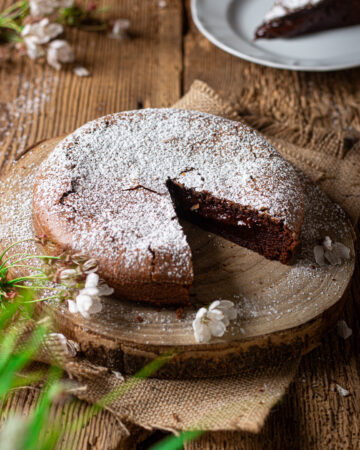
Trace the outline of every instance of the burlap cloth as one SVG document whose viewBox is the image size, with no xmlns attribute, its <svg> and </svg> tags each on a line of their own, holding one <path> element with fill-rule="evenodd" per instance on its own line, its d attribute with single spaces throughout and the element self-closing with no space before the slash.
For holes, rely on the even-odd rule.
<svg viewBox="0 0 360 450">
<path fill-rule="evenodd" d="M 38 359 L 43 362 L 56 361 L 77 384 L 72 391 L 78 398 L 93 403 L 99 403 L 116 418 L 117 423 L 131 423 L 149 429 L 158 429 L 176 431 L 191 429 L 214 430 L 238 430 L 259 432 L 271 408 L 284 395 L 296 372 L 301 358 L 295 351 L 292 359 L 277 360 L 270 364 L 249 368 L 235 376 L 223 378 L 188 380 L 126 379 L 103 368 L 67 355 L 57 338 L 53 338 L 44 348 Z M 350 149 L 344 147 L 344 139 L 331 131 L 323 130 L 299 134 L 281 125 L 269 125 L 266 120 L 252 116 L 251 125 L 259 128 L 287 159 L 303 171 L 315 182 L 336 202 L 346 210 L 354 224 L 358 221 L 360 206 L 360 144 L 355 144 Z M 203 111 L 235 120 L 239 119 L 235 110 L 203 82 L 195 81 L 188 92 L 174 107 Z"/>
</svg>

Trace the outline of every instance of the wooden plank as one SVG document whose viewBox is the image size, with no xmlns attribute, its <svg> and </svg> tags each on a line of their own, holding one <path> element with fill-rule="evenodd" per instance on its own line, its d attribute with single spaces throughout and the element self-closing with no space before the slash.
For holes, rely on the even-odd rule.
<svg viewBox="0 0 360 450">
<path fill-rule="evenodd" d="M 324 127 L 334 130 L 342 131 L 350 137 L 357 136 L 360 130 L 360 106 L 359 97 L 360 75 L 359 69 L 328 73 L 305 73 L 274 69 L 247 62 L 228 54 L 211 44 L 196 28 L 191 18 L 190 7 L 190 0 L 186 0 L 187 21 L 189 27 L 184 38 L 184 86 L 185 92 L 196 78 L 204 81 L 223 95 L 232 100 L 241 114 L 255 114 L 267 117 L 274 121 L 287 124 L 292 127 Z"/>
<path fill-rule="evenodd" d="M 33 61 L 14 52 L 13 60 L 2 65 L 0 72 L 1 97 L 0 104 L 0 167 L 7 165 L 15 155 L 27 147 L 42 139 L 66 134 L 88 121 L 105 114 L 128 109 L 136 109 L 145 106 L 168 106 L 179 98 L 181 90 L 182 52 L 182 0 L 171 0 L 166 7 L 160 7 L 158 1 L 126 0 L 119 2 L 115 0 L 104 0 L 101 4 L 109 6 L 108 16 L 112 18 L 128 18 L 131 22 L 131 39 L 120 41 L 110 39 L 107 35 L 74 30 L 67 31 L 66 36 L 76 49 L 77 60 L 91 71 L 91 77 L 87 78 L 76 77 L 69 68 L 56 72 L 44 62 Z M 10 3 L 2 1 L 0 7 Z"/>
<path fill-rule="evenodd" d="M 0 168 L 7 169 L 15 156 L 33 144 L 46 138 L 67 134 L 87 121 L 106 114 L 127 109 L 137 109 L 146 106 L 168 106 L 179 98 L 181 90 L 182 62 L 182 0 L 171 0 L 163 9 L 157 0 L 103 0 L 98 4 L 109 7 L 108 18 L 128 18 L 131 22 L 131 39 L 119 42 L 108 38 L 106 34 L 88 33 L 75 30 L 66 31 L 66 37 L 75 47 L 78 62 L 90 70 L 91 78 L 77 78 L 70 68 L 57 72 L 43 62 L 33 61 L 14 52 L 12 60 L 0 64 Z M 107 412 L 101 413 L 74 437 L 69 431 L 72 421 L 82 413 L 87 414 L 89 405 L 77 400 L 64 408 L 56 407 L 56 420 L 62 418 L 66 432 L 60 443 L 61 448 L 89 449 L 134 448 L 136 443 L 135 434 L 144 439 L 149 433 L 133 428 L 131 437 L 123 442 L 119 426 Z M 35 399 L 33 392 L 25 390 L 13 397 L 8 404 L 8 411 L 27 412 Z M 0 0 L 0 11 L 13 2 L 13 0 Z M 88 0 L 80 2 L 84 5 L 92 2 Z"/>
<path fill-rule="evenodd" d="M 263 430 L 259 435 L 238 432 L 228 433 L 212 433 L 205 435 L 197 441 L 185 445 L 185 450 L 216 450 L 220 449 L 255 450 L 271 450 L 286 449 L 317 450 L 354 449 L 359 447 L 360 437 L 360 373 L 358 360 L 359 348 L 358 340 L 360 317 L 360 273 L 358 267 L 352 285 L 350 297 L 344 312 L 344 317 L 349 325 L 353 330 L 353 335 L 345 341 L 334 332 L 324 339 L 320 347 L 302 359 L 298 374 L 290 387 L 288 394 L 271 412 Z M 335 387 L 336 383 L 350 391 L 350 396 L 343 397 L 337 392 Z"/>
<path fill-rule="evenodd" d="M 345 318 L 353 330 L 353 336 L 344 342 L 335 332 L 323 340 L 322 345 L 302 360 L 299 373 L 282 403 L 275 407 L 271 413 L 263 431 L 258 436 L 242 433 L 213 433 L 185 446 L 186 450 L 222 449 L 231 448 L 251 450 L 288 448 L 301 449 L 313 449 L 358 448 L 360 436 L 359 422 L 360 412 L 359 366 L 356 360 L 359 350 L 358 336 L 360 319 L 360 271 L 356 269 L 351 295 L 345 310 Z M 283 123 L 292 128 L 312 133 L 315 126 L 335 130 L 345 138 L 344 153 L 359 139 L 360 125 L 360 105 L 358 99 L 360 84 L 360 69 L 328 74 L 318 74 L 294 73 L 262 67 L 242 61 L 216 48 L 198 32 L 191 20 L 188 0 L 186 6 L 189 27 L 184 40 L 184 91 L 198 78 L 206 82 L 223 95 L 230 98 L 239 112 L 247 116 L 259 115 L 266 118 L 269 123 Z M 335 382 L 352 392 L 349 397 L 342 397 L 334 390 Z"/>
<path fill-rule="evenodd" d="M 244 63 L 216 49 L 191 26 L 185 40 L 183 84 L 176 64 L 181 67 L 181 43 L 175 39 L 171 46 L 164 40 L 178 33 L 179 21 L 176 17 L 181 8 L 180 1 L 168 0 L 169 12 L 158 7 L 158 1 L 124 0 L 120 2 L 104 0 L 103 4 L 113 4 L 111 17 L 129 17 L 132 21 L 132 30 L 137 37 L 132 41 L 121 43 L 85 33 L 75 31 L 68 36 L 79 44 L 79 60 L 92 71 L 91 79 L 77 79 L 69 72 L 56 73 L 50 68 L 17 56 L 11 62 L 2 64 L 0 70 L 0 165 L 7 166 L 16 153 L 42 139 L 69 132 L 86 121 L 101 115 L 123 109 L 145 106 L 164 106 L 172 103 L 182 89 L 187 89 L 195 78 L 200 78 L 234 100 L 239 111 L 246 114 L 261 113 L 272 120 L 283 121 L 298 127 L 302 124 L 334 128 L 341 131 L 349 129 L 349 144 L 360 128 L 359 99 L 360 73 L 357 69 L 335 74 L 291 74 Z M 359 306 L 360 274 L 357 270 L 352 295 L 345 316 L 355 332 L 352 338 L 344 342 L 334 334 L 325 340 L 320 348 L 304 359 L 298 376 L 283 403 L 272 412 L 263 433 L 257 437 L 235 433 L 228 441 L 214 435 L 209 442 L 215 443 L 217 448 L 289 448 L 357 448 L 359 440 L 359 366 L 357 362 L 360 310 Z M 351 396 L 344 399 L 331 390 L 333 380 L 350 390 Z M 171 77 L 166 76 L 168 64 L 173 61 L 167 52 L 159 58 L 159 45 L 170 48 L 177 63 L 171 67 Z M 297 88 L 289 90 L 284 82 L 289 76 Z M 211 448 L 209 443 L 193 444 L 189 448 Z M 173 32 L 170 25 L 175 18 L 175 27 Z M 12 1 L 0 1 L 0 7 Z"/>
</svg>

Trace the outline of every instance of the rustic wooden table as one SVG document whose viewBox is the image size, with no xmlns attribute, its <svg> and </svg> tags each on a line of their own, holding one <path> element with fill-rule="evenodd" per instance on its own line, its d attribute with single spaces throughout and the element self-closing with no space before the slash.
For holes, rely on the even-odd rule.
<svg viewBox="0 0 360 450">
<path fill-rule="evenodd" d="M 346 145 L 351 145 L 360 137 L 360 69 L 340 73 L 318 74 L 293 73 L 260 67 L 239 60 L 214 47 L 196 30 L 191 20 L 188 3 L 177 0 L 121 0 L 103 0 L 101 4 L 110 6 L 110 16 L 130 19 L 132 39 L 119 42 L 104 35 L 73 30 L 66 35 L 75 47 L 78 61 L 90 70 L 91 78 L 78 78 L 69 70 L 55 71 L 44 63 L 34 62 L 15 54 L 9 61 L 1 61 L 0 74 L 1 97 L 0 102 L 0 164 L 3 171 L 28 147 L 43 139 L 68 133 L 84 123 L 99 116 L 117 111 L 147 107 L 163 107 L 173 104 L 188 88 L 194 79 L 201 79 L 232 100 L 238 111 L 246 116 L 259 115 L 269 122 L 280 122 L 287 126 L 312 132 L 313 127 L 328 127 L 346 135 Z M 232 448 L 241 449 L 360 449 L 360 367 L 358 338 L 360 314 L 360 274 L 357 268 L 345 312 L 345 318 L 354 333 L 346 342 L 333 333 L 324 340 L 321 346 L 303 359 L 297 376 L 284 400 L 274 408 L 262 432 L 256 436 L 243 433 L 214 433 L 186 446 L 187 450 Z M 116 447 L 116 423 L 109 417 L 109 425 L 99 429 L 100 418 L 95 418 L 76 437 L 76 443 L 63 440 L 61 448 L 89 448 L 108 449 Z M 73 417 L 87 407 L 81 401 L 62 412 L 64 427 L 70 425 Z M 14 410 L 25 410 L 35 394 L 30 391 L 18 396 L 16 402 L 7 408 Z M 351 395 L 343 397 L 334 391 L 335 382 L 349 390 Z M 130 438 L 120 448 L 133 447 L 134 439 Z M 1 9 L 11 1 L 1 0 Z M 102 421 L 108 413 L 101 413 Z"/>
</svg>

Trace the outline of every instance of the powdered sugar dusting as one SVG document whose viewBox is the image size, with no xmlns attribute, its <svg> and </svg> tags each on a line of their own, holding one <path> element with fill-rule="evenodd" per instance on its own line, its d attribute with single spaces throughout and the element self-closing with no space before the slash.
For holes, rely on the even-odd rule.
<svg viewBox="0 0 360 450">
<path fill-rule="evenodd" d="M 310 182 L 307 177 L 298 172 L 305 193 L 306 209 L 301 238 L 302 246 L 300 257 L 293 266 L 285 266 L 275 261 L 267 261 L 262 257 L 197 228 L 194 233 L 200 241 L 199 253 L 193 246 L 195 266 L 195 284 L 200 286 L 192 300 L 197 303 L 208 304 L 215 299 L 224 298 L 234 301 L 238 312 L 238 320 L 230 325 L 229 331 L 222 339 L 226 341 L 245 338 L 277 329 L 285 329 L 291 322 L 295 326 L 299 324 L 299 317 L 303 320 L 314 318 L 314 311 L 320 313 L 329 306 L 329 298 L 333 303 L 342 295 L 348 283 L 354 263 L 354 252 L 351 235 L 351 227 L 347 225 L 347 219 L 340 207 L 331 202 L 321 190 Z M 194 308 L 185 308 L 182 319 L 178 320 L 174 309 L 164 308 L 158 311 L 150 305 L 139 305 L 119 299 L 105 298 L 102 312 L 91 320 L 90 329 L 113 336 L 114 331 L 124 330 L 128 339 L 153 344 L 155 339 L 163 338 L 163 343 L 167 343 L 170 335 L 174 344 L 194 343 L 191 323 L 195 315 Z M 17 173 L 12 174 L 0 183 L 1 224 L 0 235 L 2 247 L 28 237 L 33 237 L 32 222 L 32 193 L 37 167 L 27 155 L 24 163 L 20 161 L 16 163 L 18 168 Z M 312 248 L 327 235 L 333 240 L 344 243 L 351 248 L 351 260 L 345 261 L 339 266 L 316 267 Z M 27 253 L 37 253 L 32 241 L 22 245 Z M 233 253 L 224 260 L 221 252 L 225 246 L 233 248 Z M 201 264 L 206 259 L 202 272 L 197 274 L 197 258 Z M 65 314 L 68 306 L 55 305 Z M 135 320 L 141 311 L 142 322 Z M 159 333 L 154 334 L 154 325 L 158 326 Z M 259 286 L 258 272 L 261 272 L 261 286 Z M 14 253 L 20 250 L 16 247 L 10 251 Z M 210 253 L 206 250 L 206 245 L 211 246 Z M 28 264 L 36 265 L 34 260 Z"/>
<path fill-rule="evenodd" d="M 269 21 L 278 18 L 297 11 L 298 10 L 307 7 L 311 7 L 316 5 L 324 0 L 277 0 L 274 4 L 270 11 L 266 15 L 264 20 Z"/>
<path fill-rule="evenodd" d="M 44 105 L 49 101 L 53 85 L 57 83 L 58 78 L 53 76 L 37 77 L 31 81 L 26 81 L 21 84 L 21 90 L 18 96 L 8 102 L 0 103 L 0 145 L 4 146 L 9 142 L 16 147 L 17 153 L 21 153 L 26 148 L 28 137 L 25 133 L 25 129 L 32 121 L 32 116 L 39 113 L 44 109 Z M 19 117 L 27 120 L 18 121 Z M 31 90 L 31 96 L 27 95 Z M 17 120 L 17 126 L 13 126 Z"/>
<path fill-rule="evenodd" d="M 271 215 L 294 230 L 298 229 L 303 213 L 302 191 L 295 171 L 264 138 L 245 125 L 199 112 L 167 109 L 160 110 L 149 109 L 111 115 L 86 124 L 61 142 L 43 165 L 35 192 L 34 203 L 40 206 L 47 220 L 62 221 L 71 232 L 73 248 L 86 252 L 96 259 L 106 256 L 115 260 L 120 252 L 122 269 L 138 267 L 154 253 L 163 261 L 161 270 L 164 275 L 183 279 L 191 267 L 190 252 L 183 232 L 177 220 L 175 211 L 166 184 L 168 179 L 176 180 L 189 188 L 206 191 L 219 198 L 238 203 Z"/>
</svg>

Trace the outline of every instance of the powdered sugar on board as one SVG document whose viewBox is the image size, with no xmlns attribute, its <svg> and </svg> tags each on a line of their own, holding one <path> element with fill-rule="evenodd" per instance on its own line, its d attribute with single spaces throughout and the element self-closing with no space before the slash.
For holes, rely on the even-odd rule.
<svg viewBox="0 0 360 450">
<path fill-rule="evenodd" d="M 333 203 L 304 176 L 299 173 L 306 197 L 306 212 L 303 227 L 301 254 L 294 265 L 288 266 L 272 261 L 185 222 L 181 223 L 192 251 L 195 271 L 195 280 L 192 300 L 197 308 L 203 304 L 210 304 L 214 299 L 222 298 L 234 301 L 238 310 L 238 317 L 221 340 L 223 342 L 245 339 L 297 326 L 313 318 L 336 303 L 342 295 L 350 279 L 354 264 L 354 248 L 351 228 L 342 209 Z M 180 321 L 176 316 L 175 308 L 163 308 L 159 310 L 149 305 L 127 302 L 117 298 L 104 298 L 102 312 L 86 322 L 71 314 L 71 320 L 88 329 L 91 334 L 98 332 L 113 339 L 149 344 L 181 345 L 194 344 L 191 323 L 195 314 L 195 308 L 185 308 Z M 3 180 L 0 185 L 1 228 L 0 235 L 2 248 L 16 241 L 33 235 L 31 203 L 35 176 L 38 170 L 39 158 L 33 158 L 31 154 L 16 163 L 16 172 Z M 338 266 L 318 267 L 315 262 L 312 248 L 328 234 L 333 240 L 342 242 L 351 249 L 351 258 Z M 62 315 L 68 316 L 67 306 L 54 301 L 54 308 Z M 53 147 L 43 144 L 33 151 L 47 153 Z M 24 250 L 31 253 L 38 251 L 30 241 Z"/>
<path fill-rule="evenodd" d="M 198 112 L 168 109 L 159 110 L 149 109 L 111 115 L 86 124 L 62 141 L 42 166 L 34 201 L 46 222 L 62 223 L 71 235 L 71 248 L 87 253 L 96 260 L 102 257 L 116 259 L 123 270 L 117 276 L 126 276 L 126 270 L 139 268 L 151 258 L 151 253 L 156 252 L 162 262 L 159 270 L 165 278 L 186 279 L 191 268 L 190 252 L 183 232 L 178 222 L 166 183 L 168 179 L 177 180 L 187 187 L 208 192 L 216 197 L 244 205 L 275 217 L 296 231 L 303 215 L 303 194 L 298 178 L 292 166 L 284 160 L 276 150 L 253 130 L 243 124 Z M 55 243 L 63 237 L 54 236 Z"/>
</svg>

